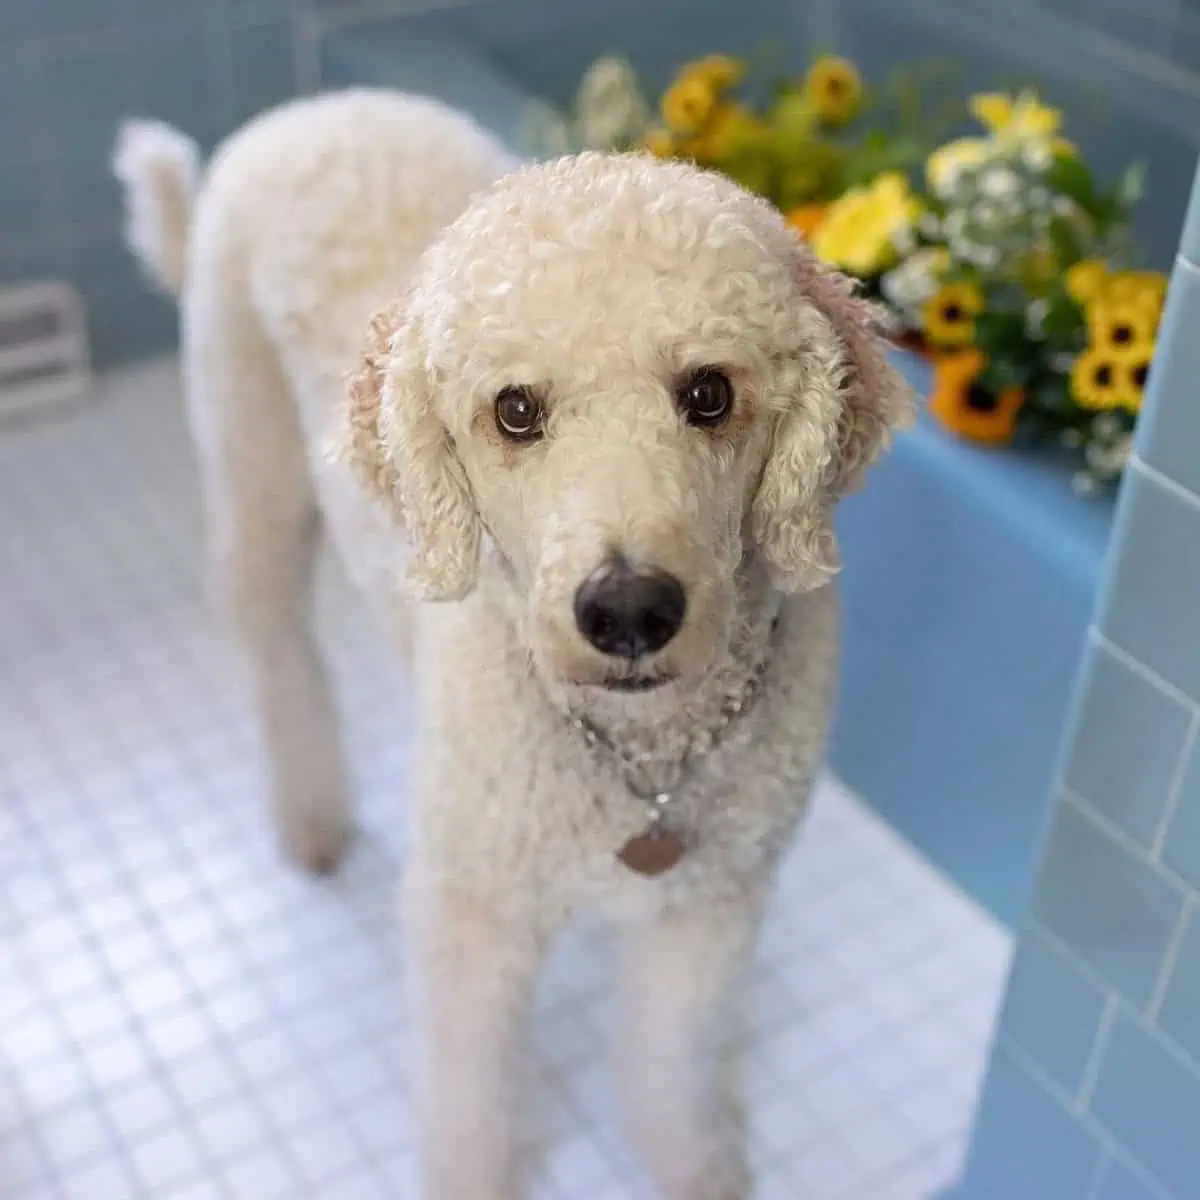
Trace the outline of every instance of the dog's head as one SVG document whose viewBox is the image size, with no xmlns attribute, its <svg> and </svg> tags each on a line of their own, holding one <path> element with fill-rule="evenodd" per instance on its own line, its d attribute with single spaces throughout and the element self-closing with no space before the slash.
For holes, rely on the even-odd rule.
<svg viewBox="0 0 1200 1200">
<path fill-rule="evenodd" d="M 474 201 L 421 260 L 404 296 L 374 320 L 362 362 L 350 384 L 349 458 L 375 495 L 391 506 L 411 542 L 410 583 L 424 599 L 462 598 L 474 584 L 482 537 L 488 534 L 501 557 L 533 660 L 548 682 L 633 690 L 700 678 L 728 646 L 736 622 L 735 575 L 745 556 L 759 554 L 777 588 L 793 592 L 821 586 L 838 568 L 830 513 L 911 411 L 910 393 L 887 363 L 869 305 L 854 297 L 848 281 L 820 266 L 773 209 L 718 175 L 644 157 L 587 154 L 520 170 Z"/>
</svg>

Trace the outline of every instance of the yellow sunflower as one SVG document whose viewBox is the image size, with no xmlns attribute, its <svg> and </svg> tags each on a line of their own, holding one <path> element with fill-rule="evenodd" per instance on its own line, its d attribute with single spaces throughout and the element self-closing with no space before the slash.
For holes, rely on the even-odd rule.
<svg viewBox="0 0 1200 1200">
<path fill-rule="evenodd" d="M 736 85 L 745 77 L 745 63 L 730 56 L 721 54 L 711 54 L 688 63 L 678 72 L 679 78 L 697 79 L 719 93 Z"/>
<path fill-rule="evenodd" d="M 661 113 L 667 129 L 675 134 L 688 136 L 697 134 L 714 111 L 718 101 L 718 90 L 705 80 L 691 76 L 681 76 L 664 93 L 661 102 Z"/>
<path fill-rule="evenodd" d="M 1127 271 L 1114 273 L 1108 276 L 1104 290 L 1106 298 L 1114 302 L 1134 304 L 1156 313 L 1161 312 L 1167 291 L 1167 277 L 1160 272 L 1146 271 Z"/>
<path fill-rule="evenodd" d="M 1142 354 L 1153 348 L 1157 316 L 1144 306 L 1134 303 L 1110 302 L 1103 292 L 1100 299 L 1087 306 L 1086 313 L 1091 343 L 1095 347 L 1124 358 Z"/>
<path fill-rule="evenodd" d="M 1023 143 L 1028 141 L 1053 139 L 1062 124 L 1062 115 L 1059 110 L 1043 105 L 1033 92 L 1025 92 L 1015 97 L 1000 93 L 981 93 L 971 97 L 970 108 L 973 115 L 1000 141 L 1010 143 Z"/>
<path fill-rule="evenodd" d="M 802 90 L 804 96 L 820 120 L 830 125 L 843 125 L 857 115 L 863 97 L 863 83 L 857 68 L 847 59 L 830 55 L 817 60 L 804 77 Z"/>
<path fill-rule="evenodd" d="M 913 225 L 921 212 L 921 201 L 911 192 L 905 175 L 897 172 L 886 172 L 877 177 L 871 184 L 850 189 L 832 203 L 812 240 L 813 250 L 824 261 L 861 278 L 869 278 L 889 268 L 898 258 L 896 239 Z"/>
<path fill-rule="evenodd" d="M 1004 389 L 998 394 L 980 386 L 978 381 L 987 364 L 986 356 L 978 349 L 973 348 L 936 356 L 934 364 L 934 383 L 930 406 L 931 413 L 943 426 L 962 437 L 986 445 L 1003 445 L 1011 441 L 1016 429 L 1017 419 L 1025 399 L 1022 389 L 1015 387 Z"/>
<path fill-rule="evenodd" d="M 1152 360 L 1152 353 L 1132 356 L 1119 364 L 1121 380 L 1121 394 L 1124 400 L 1124 407 L 1129 411 L 1135 413 L 1140 410 L 1150 375 Z"/>
<path fill-rule="evenodd" d="M 655 157 L 664 158 L 670 158 L 674 156 L 678 148 L 674 137 L 668 130 L 661 128 L 653 128 L 645 133 L 642 143 L 642 148 Z"/>
<path fill-rule="evenodd" d="M 688 150 L 697 160 L 704 163 L 721 164 L 741 151 L 748 149 L 762 139 L 764 132 L 762 123 L 748 108 L 738 103 L 718 103 L 701 130 L 688 144 Z"/>
<path fill-rule="evenodd" d="M 805 204 L 787 211 L 786 218 L 787 223 L 807 239 L 811 239 L 824 221 L 829 206 L 822 204 Z"/>
<path fill-rule="evenodd" d="M 1071 298 L 1082 306 L 1090 303 L 1098 298 L 1103 291 L 1110 278 L 1108 264 L 1102 259 L 1086 259 L 1076 263 L 1066 270 L 1064 280 L 1066 289 Z"/>
<path fill-rule="evenodd" d="M 1132 389 L 1132 380 L 1127 371 L 1128 363 L 1103 346 L 1092 346 L 1079 355 L 1073 366 L 1071 376 L 1071 390 L 1073 398 L 1083 408 L 1096 411 L 1124 408 L 1135 412 L 1141 397 Z"/>
<path fill-rule="evenodd" d="M 974 339 L 976 317 L 984 310 L 984 297 L 978 286 L 965 280 L 944 284 L 922 308 L 922 329 L 933 344 L 944 347 L 966 346 Z"/>
<path fill-rule="evenodd" d="M 930 188 L 935 194 L 944 195 L 953 188 L 954 181 L 961 171 L 979 165 L 988 157 L 990 150 L 988 142 L 981 138 L 960 138 L 945 144 L 931 154 L 926 162 L 926 179 Z"/>
</svg>

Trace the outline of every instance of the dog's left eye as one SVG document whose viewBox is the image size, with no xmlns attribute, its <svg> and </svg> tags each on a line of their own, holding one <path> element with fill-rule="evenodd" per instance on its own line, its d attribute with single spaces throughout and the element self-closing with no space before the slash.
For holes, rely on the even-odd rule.
<svg viewBox="0 0 1200 1200">
<path fill-rule="evenodd" d="M 531 441 L 541 436 L 544 412 L 540 400 L 528 387 L 510 386 L 500 392 L 495 401 L 495 418 L 497 426 L 503 435 L 513 441 Z"/>
<path fill-rule="evenodd" d="M 676 403 L 687 421 L 694 426 L 711 427 L 721 424 L 728 418 L 734 404 L 734 388 L 727 375 L 715 368 L 704 368 L 685 379 L 678 387 L 675 394 Z"/>
</svg>

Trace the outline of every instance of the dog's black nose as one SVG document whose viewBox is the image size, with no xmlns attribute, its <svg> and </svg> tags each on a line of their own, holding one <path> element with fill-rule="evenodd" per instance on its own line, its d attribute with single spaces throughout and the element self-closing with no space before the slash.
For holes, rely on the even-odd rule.
<svg viewBox="0 0 1200 1200">
<path fill-rule="evenodd" d="M 682 626 L 686 609 L 686 595 L 682 585 L 673 575 L 651 568 L 634 567 L 622 559 L 613 559 L 601 565 L 577 590 L 574 607 L 576 624 L 583 637 L 600 652 L 616 657 L 634 659 L 660 650 L 672 640 Z"/>
</svg>

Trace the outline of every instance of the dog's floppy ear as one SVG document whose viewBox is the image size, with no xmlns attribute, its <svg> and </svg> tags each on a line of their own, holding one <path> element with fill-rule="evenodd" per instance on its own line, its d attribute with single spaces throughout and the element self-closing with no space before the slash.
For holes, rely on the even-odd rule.
<svg viewBox="0 0 1200 1200">
<path fill-rule="evenodd" d="M 372 318 L 358 367 L 348 377 L 347 427 L 338 456 L 350 463 L 363 487 L 387 506 L 412 543 L 406 574 L 407 581 L 418 598 L 433 600 L 459 599 L 471 590 L 476 577 L 481 529 L 471 488 L 448 431 L 434 410 L 433 383 L 422 350 L 419 325 L 410 317 L 407 302 L 401 299 Z"/>
<path fill-rule="evenodd" d="M 916 410 L 911 390 L 888 360 L 880 313 L 873 304 L 855 295 L 853 281 L 820 265 L 805 247 L 797 247 L 796 275 L 800 296 L 820 312 L 825 330 L 812 348 L 804 395 L 796 396 L 790 410 L 779 416 L 752 512 L 753 533 L 778 587 L 786 591 L 807 591 L 827 581 L 839 568 L 838 552 L 832 524 L 832 509 L 840 498 L 860 485 L 867 469 L 887 446 L 892 430 L 910 425 Z"/>
</svg>

